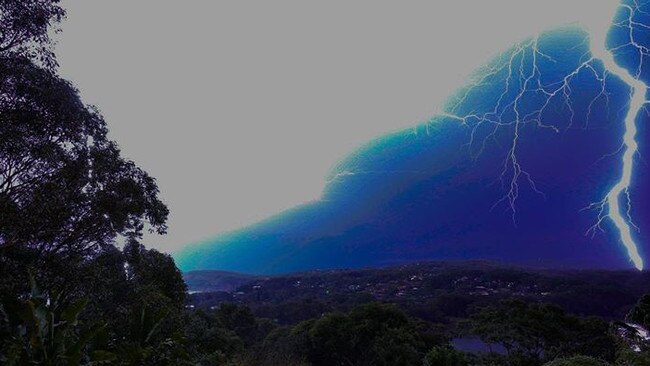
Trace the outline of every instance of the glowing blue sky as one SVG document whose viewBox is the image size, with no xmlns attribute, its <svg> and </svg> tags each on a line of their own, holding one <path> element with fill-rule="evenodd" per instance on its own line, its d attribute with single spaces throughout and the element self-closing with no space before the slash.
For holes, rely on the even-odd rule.
<svg viewBox="0 0 650 366">
<path fill-rule="evenodd" d="M 330 168 L 347 154 L 370 139 L 430 118 L 453 90 L 462 85 L 470 73 L 500 51 L 537 32 L 575 21 L 595 26 L 607 26 L 617 1 L 507 1 L 473 2 L 445 1 L 391 4 L 336 2 L 310 4 L 300 1 L 260 2 L 254 5 L 241 2 L 187 2 L 64 0 L 68 13 L 57 49 L 63 76 L 76 82 L 87 102 L 97 105 L 106 117 L 113 137 L 119 142 L 126 154 L 156 177 L 171 211 L 169 236 L 149 239 L 148 245 L 168 251 L 253 222 L 319 196 Z"/>
<path fill-rule="evenodd" d="M 427 260 L 457 260 L 478 259 L 549 268 L 641 268 L 648 249 L 650 206 L 642 204 L 649 201 L 650 173 L 640 156 L 648 156 L 648 111 L 643 105 L 649 68 L 638 61 L 647 48 L 647 8 L 622 7 L 610 29 L 584 29 L 574 26 L 563 27 L 526 39 L 492 60 L 447 105 L 445 111 L 426 123 L 375 139 L 337 165 L 321 200 L 301 206 L 252 226 L 192 245 L 174 255 L 182 270 L 214 269 L 261 273 L 278 273 L 316 269 L 363 267 Z M 635 70 L 640 81 L 625 70 Z"/>
</svg>

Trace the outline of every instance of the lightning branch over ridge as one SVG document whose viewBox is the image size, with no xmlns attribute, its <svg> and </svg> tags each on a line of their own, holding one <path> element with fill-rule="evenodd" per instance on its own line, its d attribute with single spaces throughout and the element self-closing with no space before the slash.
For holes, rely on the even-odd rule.
<svg viewBox="0 0 650 366">
<path fill-rule="evenodd" d="M 577 47 L 586 46 L 585 50 L 570 69 L 559 77 L 549 79 L 544 71 L 544 65 L 561 65 L 562 61 L 543 50 L 544 32 L 515 46 L 484 67 L 477 78 L 458 94 L 447 107 L 424 124 L 428 135 L 429 125 L 444 119 L 456 121 L 469 128 L 469 140 L 467 146 L 473 159 L 477 159 L 486 149 L 490 142 L 499 142 L 498 136 L 507 130 L 510 135 L 506 155 L 499 172 L 499 178 L 505 193 L 494 205 L 493 209 L 504 204 L 516 226 L 517 204 L 524 185 L 541 197 L 546 197 L 520 157 L 523 129 L 532 126 L 548 132 L 558 134 L 571 128 L 589 128 L 590 119 L 596 114 L 597 102 L 603 102 L 609 111 L 610 93 L 607 80 L 618 79 L 630 89 L 624 119 L 622 142 L 619 149 L 607 156 L 621 155 L 619 178 L 601 200 L 588 205 L 587 209 L 596 210 L 595 224 L 587 229 L 586 235 L 594 235 L 599 231 L 605 232 L 603 224 L 610 221 L 614 226 L 631 262 L 639 271 L 645 267 L 632 233 L 639 230 L 632 218 L 632 198 L 630 192 L 638 148 L 636 119 L 644 108 L 650 113 L 647 95 L 648 87 L 641 77 L 644 60 L 650 57 L 650 48 L 638 40 L 634 29 L 650 32 L 650 25 L 634 19 L 638 13 L 650 18 L 650 14 L 641 8 L 650 3 L 637 0 L 612 1 L 610 18 L 583 25 L 587 35 Z M 577 126 L 576 92 L 581 90 L 576 80 L 587 75 L 598 85 L 587 102 L 583 125 Z M 474 109 L 466 110 L 473 92 L 496 85 L 500 88 L 487 110 Z M 614 55 L 625 47 L 632 48 L 641 58 L 636 70 L 630 71 L 618 64 Z M 360 171 L 348 169 L 332 176 L 328 183 L 357 175 L 378 174 L 402 174 L 408 171 Z M 628 43 L 607 48 L 607 35 L 612 28 L 627 32 Z M 558 108 L 556 101 L 568 112 L 565 126 L 547 117 Z"/>
<path fill-rule="evenodd" d="M 622 145 L 617 153 L 622 152 L 620 178 L 601 201 L 593 203 L 587 207 L 598 211 L 596 223 L 586 232 L 593 235 L 597 230 L 604 231 L 602 225 L 605 220 L 611 221 L 616 228 L 630 260 L 638 270 L 643 270 L 644 263 L 632 234 L 633 229 L 638 230 L 631 217 L 632 200 L 630 196 L 635 156 L 638 150 L 636 118 L 650 102 L 646 98 L 648 86 L 640 79 L 644 58 L 650 57 L 650 49 L 635 38 L 635 29 L 650 30 L 650 26 L 635 20 L 636 13 L 650 14 L 641 10 L 638 0 L 624 0 L 614 12 L 620 11 L 624 15 L 620 21 L 598 22 L 587 27 L 588 51 L 580 57 L 576 67 L 557 80 L 546 82 L 543 78 L 541 63 L 559 63 L 552 56 L 544 52 L 540 46 L 541 34 L 516 46 L 485 67 L 481 76 L 457 96 L 455 101 L 446 110 L 429 121 L 434 123 L 439 117 L 455 120 L 470 128 L 470 139 L 467 145 L 473 158 L 477 158 L 485 149 L 490 140 L 496 141 L 498 133 L 505 129 L 511 131 L 512 136 L 500 174 L 500 179 L 505 191 L 504 196 L 495 203 L 494 208 L 504 203 L 511 213 L 513 222 L 516 223 L 516 205 L 523 184 L 527 184 L 536 193 L 543 196 L 531 174 L 527 172 L 519 158 L 521 129 L 530 124 L 557 134 L 561 131 L 558 125 L 546 122 L 545 114 L 549 111 L 552 101 L 559 100 L 569 113 L 566 129 L 573 127 L 576 113 L 572 100 L 573 94 L 572 82 L 582 73 L 589 73 L 601 87 L 588 104 L 583 128 L 587 128 L 596 102 L 603 99 L 609 108 L 609 94 L 607 90 L 607 79 L 613 76 L 627 85 L 630 91 L 624 123 L 624 131 Z M 502 86 L 502 91 L 497 97 L 493 106 L 486 111 L 462 111 L 473 90 L 492 84 L 495 77 Z M 634 74 L 617 63 L 613 54 L 624 47 L 632 47 L 640 56 L 639 66 Z M 629 43 L 607 49 L 607 35 L 611 26 L 628 31 Z M 481 136 L 486 127 L 488 132 Z"/>
</svg>

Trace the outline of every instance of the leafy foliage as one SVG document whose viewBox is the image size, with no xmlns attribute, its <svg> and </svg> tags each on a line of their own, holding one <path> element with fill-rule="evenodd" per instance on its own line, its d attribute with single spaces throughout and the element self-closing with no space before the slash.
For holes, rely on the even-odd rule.
<svg viewBox="0 0 650 366">
<path fill-rule="evenodd" d="M 467 357 L 463 353 L 456 350 L 449 346 L 437 346 L 433 348 L 425 355 L 423 364 L 426 366 L 467 366 L 468 362 Z"/>
<path fill-rule="evenodd" d="M 0 308 L 4 314 L 6 323 L 5 341 L 1 343 L 0 361 L 4 364 L 9 365 L 41 364 L 48 365 L 79 365 L 83 357 L 87 357 L 86 348 L 97 335 L 104 330 L 105 324 L 97 323 L 80 331 L 79 316 L 87 303 L 87 299 L 81 299 L 66 305 L 62 305 L 60 294 L 55 293 L 49 294 L 40 291 L 32 280 L 32 290 L 29 298 L 23 301 L 9 298 L 5 300 Z M 110 360 L 114 358 L 110 353 L 96 351 L 90 358 L 106 360 Z"/>
<path fill-rule="evenodd" d="M 160 339 L 160 329 L 168 316 L 168 312 L 154 312 L 146 307 L 143 307 L 132 313 L 131 326 L 129 337 L 117 348 L 116 352 L 119 365 L 131 366 L 144 365 L 177 365 L 189 361 L 186 352 L 181 348 L 182 339 L 179 334 L 174 334 L 172 337 Z"/>
<path fill-rule="evenodd" d="M 393 306 L 374 303 L 356 307 L 346 314 L 340 313 L 330 313 L 317 320 L 312 320 L 298 324 L 287 333 L 270 335 L 268 341 L 277 347 L 290 349 L 295 355 L 305 357 L 312 365 L 413 365 L 420 364 L 425 351 L 433 345 L 427 343 L 413 321 Z"/>
<path fill-rule="evenodd" d="M 0 260 L 2 264 L 0 276 L 5 291 L 20 291 L 6 286 L 8 282 L 23 284 L 27 282 L 25 268 L 44 268 L 52 271 L 34 271 L 39 283 L 55 286 L 67 282 L 65 269 L 58 268 L 61 262 L 67 267 L 97 254 L 101 249 L 114 244 L 117 236 L 139 239 L 146 224 L 150 224 L 151 229 L 164 234 L 168 209 L 158 198 L 158 189 L 153 179 L 133 163 L 122 158 L 116 144 L 108 140 L 105 122 L 96 110 L 83 104 L 76 90 L 67 82 L 55 76 L 52 72 L 39 68 L 24 58 L 1 58 L 0 63 Z"/>
<path fill-rule="evenodd" d="M 0 0 L 0 292 L 8 298 L 18 299 L 28 295 L 28 271 L 32 272 L 37 282 L 46 289 L 49 297 L 56 293 L 59 304 L 70 304 L 83 298 L 88 299 L 87 309 L 80 316 L 86 319 L 105 320 L 108 332 L 123 335 L 131 310 L 145 297 L 160 293 L 177 310 L 183 307 L 185 292 L 184 284 L 172 260 L 162 254 L 141 249 L 139 256 L 127 258 L 114 247 L 120 237 L 134 244 L 146 229 L 162 233 L 166 231 L 167 208 L 158 198 L 159 192 L 155 180 L 132 162 L 123 158 L 116 143 L 108 139 L 106 124 L 98 110 L 83 103 L 77 90 L 69 83 L 56 75 L 48 29 L 62 19 L 65 13 L 56 0 Z M 134 278 L 125 278 L 124 265 L 129 261 L 142 268 Z"/>
<path fill-rule="evenodd" d="M 65 15 L 65 11 L 59 4 L 59 0 L 0 0 L 0 53 L 23 56 L 38 62 L 47 68 L 54 68 L 57 64 L 52 49 L 51 41 L 48 34 L 48 30 L 62 20 Z"/>
<path fill-rule="evenodd" d="M 499 306 L 486 307 L 472 317 L 473 332 L 481 337 L 483 341 L 489 344 L 498 344 L 504 347 L 509 357 L 518 358 L 522 364 L 531 365 L 539 364 L 545 359 L 550 359 L 577 354 L 595 356 L 610 361 L 614 359 L 616 348 L 615 339 L 610 334 L 608 324 L 596 318 L 589 318 L 583 319 L 567 314 L 557 306 L 545 304 L 530 304 L 517 300 L 503 301 Z"/>
<path fill-rule="evenodd" d="M 636 323 L 642 326 L 647 329 L 650 329 L 650 294 L 646 294 L 641 298 L 633 309 L 629 313 L 627 317 L 629 321 Z"/>
<path fill-rule="evenodd" d="M 628 345 L 624 345 L 624 346 L 620 348 L 615 364 L 617 366 L 650 366 L 650 352 L 647 351 L 643 352 L 636 351 L 632 348 L 628 347 Z"/>
<path fill-rule="evenodd" d="M 610 365 L 603 361 L 599 360 L 595 358 L 584 356 L 574 356 L 576 357 L 557 359 L 546 364 L 543 366 L 605 366 Z"/>
</svg>

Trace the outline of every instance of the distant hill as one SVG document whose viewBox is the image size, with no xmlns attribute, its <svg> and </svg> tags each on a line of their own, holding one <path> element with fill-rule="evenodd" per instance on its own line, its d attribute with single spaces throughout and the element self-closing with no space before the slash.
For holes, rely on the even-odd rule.
<svg viewBox="0 0 650 366">
<path fill-rule="evenodd" d="M 650 272 L 640 272 L 633 270 L 608 271 L 604 270 L 562 270 L 532 269 L 479 261 L 464 262 L 427 262 L 380 268 L 316 271 L 273 276 L 237 276 L 230 273 L 215 271 L 202 271 L 191 273 L 195 279 L 197 273 L 204 283 L 221 284 L 224 278 L 235 278 L 244 282 L 238 288 L 226 291 L 192 294 L 190 303 L 198 307 L 213 308 L 222 303 L 237 303 L 249 305 L 258 316 L 274 319 L 281 323 L 291 323 L 319 316 L 323 313 L 338 310 L 346 310 L 360 303 L 379 301 L 398 304 L 413 315 L 432 321 L 445 323 L 454 318 L 464 318 L 482 306 L 492 304 L 502 299 L 517 298 L 527 301 L 554 303 L 575 314 L 600 316 L 613 319 L 621 319 L 643 294 L 650 293 Z M 196 287 L 196 282 L 190 282 L 190 291 L 208 288 L 205 286 Z"/>
<path fill-rule="evenodd" d="M 257 276 L 250 275 L 232 272 L 212 270 L 205 270 L 201 271 L 192 271 L 183 273 L 183 277 L 187 285 L 190 292 L 204 292 L 227 291 L 231 291 L 258 278 Z"/>
</svg>

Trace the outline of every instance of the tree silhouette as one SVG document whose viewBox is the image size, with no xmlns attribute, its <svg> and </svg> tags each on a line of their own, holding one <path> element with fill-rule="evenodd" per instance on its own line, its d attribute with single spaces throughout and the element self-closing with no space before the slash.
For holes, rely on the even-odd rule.
<svg viewBox="0 0 650 366">
<path fill-rule="evenodd" d="M 154 179 L 132 162 L 123 158 L 117 145 L 107 138 L 106 123 L 96 109 L 83 104 L 76 89 L 68 82 L 54 75 L 52 71 L 40 68 L 24 57 L 1 57 L 0 62 L 0 261 L 4 279 L 23 273 L 17 283 L 26 284 L 24 267 L 48 268 L 47 263 L 64 263 L 68 269 L 71 264 L 92 256 L 121 236 L 137 240 L 146 228 L 165 234 L 168 209 L 158 198 L 159 191 Z M 58 268 L 56 272 L 39 276 L 39 283 L 58 274 L 65 274 L 65 268 Z"/>
<path fill-rule="evenodd" d="M 52 44 L 48 32 L 51 28 L 62 20 L 65 15 L 65 11 L 59 4 L 59 0 L 0 0 L 0 54 L 27 57 L 52 70 L 57 64 L 52 49 Z"/>
</svg>

